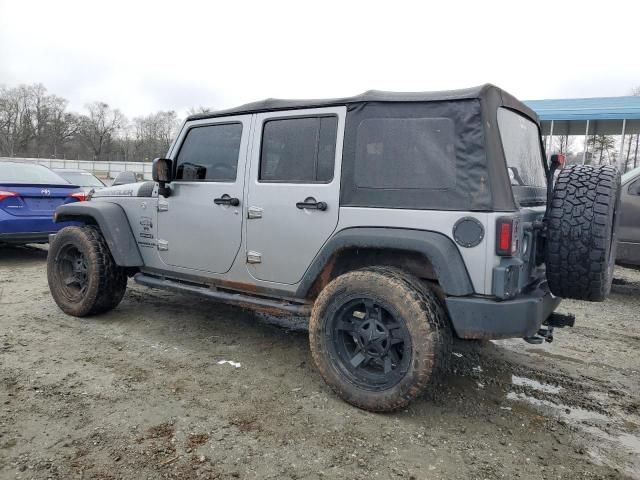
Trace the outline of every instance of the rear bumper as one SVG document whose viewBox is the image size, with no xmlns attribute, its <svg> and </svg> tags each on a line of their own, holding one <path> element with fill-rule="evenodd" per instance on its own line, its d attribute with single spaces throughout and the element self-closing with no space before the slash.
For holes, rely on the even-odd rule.
<svg viewBox="0 0 640 480">
<path fill-rule="evenodd" d="M 456 334 L 462 339 L 485 339 L 522 338 L 534 336 L 542 324 L 557 307 L 561 300 L 550 293 L 547 283 L 543 281 L 537 285 L 534 289 L 511 300 L 501 301 L 478 297 L 448 297 L 446 301 L 452 323 Z"/>
</svg>

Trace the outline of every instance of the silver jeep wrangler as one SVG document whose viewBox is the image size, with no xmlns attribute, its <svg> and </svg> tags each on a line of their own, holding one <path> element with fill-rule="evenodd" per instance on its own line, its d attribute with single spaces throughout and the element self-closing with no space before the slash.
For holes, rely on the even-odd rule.
<svg viewBox="0 0 640 480">
<path fill-rule="evenodd" d="M 310 317 L 309 336 L 312 355 L 324 380 L 346 401 L 366 410 L 387 411 L 403 407 L 446 371 L 453 337 L 464 339 L 523 338 L 533 344 L 552 339 L 553 328 L 573 324 L 573 318 L 553 313 L 562 297 L 602 302 L 611 288 L 620 179 L 616 168 L 576 165 L 562 168 L 562 157 L 546 158 L 535 113 L 517 99 L 491 84 L 471 89 L 428 93 L 394 93 L 371 91 L 352 98 L 301 101 L 267 100 L 232 109 L 188 117 L 166 158 L 153 161 L 153 182 L 120 185 L 95 192 L 90 201 L 60 206 L 54 220 L 79 222 L 60 231 L 51 241 L 48 259 L 48 281 L 54 300 L 65 313 L 80 317 L 107 312 L 117 306 L 125 293 L 128 277 L 145 286 L 183 292 L 259 310 Z"/>
</svg>

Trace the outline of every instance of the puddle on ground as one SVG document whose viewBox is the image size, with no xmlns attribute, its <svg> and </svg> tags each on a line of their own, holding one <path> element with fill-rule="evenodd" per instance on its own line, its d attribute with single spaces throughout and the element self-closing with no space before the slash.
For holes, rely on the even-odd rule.
<svg viewBox="0 0 640 480">
<path fill-rule="evenodd" d="M 563 419 L 571 423 L 600 441 L 604 441 L 591 446 L 589 453 L 594 460 L 601 463 L 608 463 L 604 454 L 612 445 L 629 453 L 629 459 L 624 461 L 628 463 L 624 470 L 632 478 L 640 480 L 640 436 L 619 431 L 614 434 L 609 433 L 600 428 L 597 424 L 606 424 L 608 428 L 615 420 L 603 414 L 577 407 L 571 407 L 567 405 L 533 397 L 522 393 L 509 392 L 506 397 L 510 401 L 526 403 L 533 406 L 547 414 Z M 592 422 L 598 422 L 595 424 L 588 424 Z"/>
<path fill-rule="evenodd" d="M 562 389 L 562 387 L 556 386 L 550 384 L 542 383 L 536 380 L 524 377 L 521 377 L 516 375 L 512 375 L 512 381 L 513 385 L 521 386 L 525 386 L 542 392 L 553 394 L 559 393 Z"/>
<path fill-rule="evenodd" d="M 603 414 L 577 407 L 571 407 L 567 405 L 552 402 L 548 400 L 538 399 L 522 393 L 510 392 L 507 395 L 507 400 L 524 402 L 539 407 L 547 408 L 554 415 L 568 420 L 579 421 L 599 421 L 606 422 L 610 421 L 609 417 Z"/>
</svg>

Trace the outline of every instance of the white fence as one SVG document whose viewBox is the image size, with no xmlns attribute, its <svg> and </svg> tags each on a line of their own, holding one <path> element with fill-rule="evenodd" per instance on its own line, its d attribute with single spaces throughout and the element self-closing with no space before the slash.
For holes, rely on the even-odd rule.
<svg viewBox="0 0 640 480">
<path fill-rule="evenodd" d="M 43 165 L 51 168 L 80 169 L 88 171 L 99 177 L 112 179 L 119 173 L 123 171 L 130 171 L 142 176 L 144 179 L 149 180 L 152 178 L 152 164 L 148 162 L 90 161 L 86 160 L 53 159 L 41 158 L 0 157 L 0 161 L 13 161 L 25 163 L 34 163 Z"/>
</svg>

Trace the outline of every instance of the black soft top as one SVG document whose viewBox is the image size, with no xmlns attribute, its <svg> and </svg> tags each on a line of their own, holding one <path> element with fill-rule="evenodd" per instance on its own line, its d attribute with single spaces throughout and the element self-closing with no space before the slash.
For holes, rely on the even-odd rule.
<svg viewBox="0 0 640 480">
<path fill-rule="evenodd" d="M 374 102 L 393 102 L 397 103 L 414 102 L 437 102 L 476 99 L 493 104 L 497 103 L 519 111 L 537 122 L 538 118 L 535 112 L 507 92 L 491 84 L 485 84 L 480 86 L 463 89 L 428 92 L 391 92 L 375 90 L 371 90 L 352 97 L 325 99 L 297 100 L 277 99 L 268 99 L 250 103 L 240 106 L 223 110 L 192 115 L 188 117 L 187 121 L 234 115 L 255 113 L 304 108 L 316 108 Z"/>
</svg>

